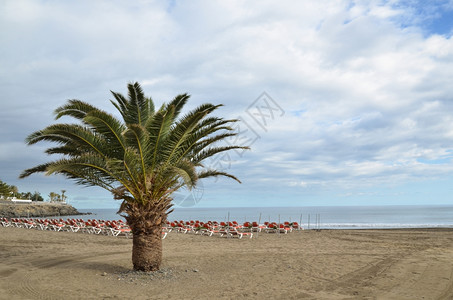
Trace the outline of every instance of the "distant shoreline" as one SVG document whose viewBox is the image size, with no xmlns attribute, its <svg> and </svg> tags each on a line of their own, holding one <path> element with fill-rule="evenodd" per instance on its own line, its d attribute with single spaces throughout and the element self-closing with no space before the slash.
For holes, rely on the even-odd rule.
<svg viewBox="0 0 453 300">
<path fill-rule="evenodd" d="M 5 217 L 9 218 L 13 217 L 17 218 L 26 217 L 34 217 L 32 218 L 41 217 L 55 217 L 59 216 L 80 215 L 85 215 L 88 213 L 82 213 L 72 206 L 68 204 L 60 203 L 37 202 L 27 203 L 12 203 L 9 201 L 0 201 L 0 217 Z"/>
</svg>

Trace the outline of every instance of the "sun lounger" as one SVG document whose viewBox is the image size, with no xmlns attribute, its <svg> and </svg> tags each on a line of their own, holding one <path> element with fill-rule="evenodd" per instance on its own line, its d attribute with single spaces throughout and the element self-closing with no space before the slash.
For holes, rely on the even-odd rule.
<svg viewBox="0 0 453 300">
<path fill-rule="evenodd" d="M 68 227 L 71 232 L 78 232 L 81 228 L 79 224 L 79 223 L 74 220 L 68 220 L 65 222 L 67 227 Z"/>
<path fill-rule="evenodd" d="M 51 219 L 49 223 L 49 227 L 53 230 L 55 231 L 59 231 L 63 230 L 63 229 L 65 226 L 65 224 L 61 222 L 60 221 L 55 219 Z"/>
<path fill-rule="evenodd" d="M 11 226 L 12 225 L 8 219 L 4 218 L 2 218 L 1 221 L 2 226 L 7 227 Z"/>
<path fill-rule="evenodd" d="M 15 218 L 11 218 L 11 223 L 16 227 L 21 228 L 19 227 L 24 227 L 20 219 Z"/>
<path fill-rule="evenodd" d="M 129 237 L 132 233 L 131 234 L 131 229 L 129 228 L 111 227 L 110 226 L 110 231 L 113 236 L 122 236 Z"/>
<path fill-rule="evenodd" d="M 291 227 L 287 227 L 283 224 L 280 224 L 278 228 L 279 233 L 287 234 L 287 233 L 292 231 L 292 228 Z"/>
<path fill-rule="evenodd" d="M 294 222 L 290 224 L 293 229 L 296 230 L 300 230 L 304 229 L 297 223 L 299 222 Z"/>
<path fill-rule="evenodd" d="M 187 233 L 188 230 L 187 229 L 185 226 L 183 221 L 178 222 L 176 221 L 171 223 L 171 227 L 179 233 Z"/>
<path fill-rule="evenodd" d="M 37 228 L 41 230 L 47 230 L 49 227 L 49 222 L 47 220 L 37 219 L 37 221 L 36 221 L 38 226 Z"/>
<path fill-rule="evenodd" d="M 268 222 L 267 227 L 264 228 L 264 232 L 269 233 L 276 233 L 278 228 L 277 224 L 273 223 L 269 223 Z"/>
<path fill-rule="evenodd" d="M 33 220 L 29 219 L 22 219 L 21 221 L 23 224 L 25 228 L 29 229 L 36 228 L 36 224 Z"/>
<path fill-rule="evenodd" d="M 221 231 L 218 226 L 216 226 L 205 224 L 204 229 L 201 233 L 202 235 L 213 236 L 214 234 L 218 234 L 220 235 L 222 234 Z M 227 233 L 224 230 L 222 231 L 225 233 Z"/>
<path fill-rule="evenodd" d="M 100 234 L 103 230 L 103 229 L 99 223 L 96 221 L 90 220 L 86 222 L 85 223 L 84 232 L 86 232 L 90 234 Z"/>
<path fill-rule="evenodd" d="M 236 237 L 240 239 L 245 236 L 249 236 L 251 238 L 253 237 L 253 233 L 251 232 L 239 232 L 236 228 L 232 227 L 230 228 L 226 228 L 222 234 L 221 232 L 221 237 L 225 236 L 226 237 Z"/>
</svg>

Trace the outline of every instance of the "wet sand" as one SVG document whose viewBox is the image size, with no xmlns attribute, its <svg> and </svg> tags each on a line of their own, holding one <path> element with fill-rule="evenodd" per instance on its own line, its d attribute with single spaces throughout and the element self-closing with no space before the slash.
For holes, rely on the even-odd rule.
<svg viewBox="0 0 453 300">
<path fill-rule="evenodd" d="M 294 232 L 287 235 L 267 234 L 261 233 L 257 238 L 240 240 L 186 234 L 170 233 L 163 243 L 163 270 L 151 275 L 131 272 L 131 240 L 123 237 L 100 236 L 77 233 L 30 230 L 22 228 L 0 227 L 0 299 L 453 299 L 453 229 L 367 230 L 331 230 Z"/>
</svg>

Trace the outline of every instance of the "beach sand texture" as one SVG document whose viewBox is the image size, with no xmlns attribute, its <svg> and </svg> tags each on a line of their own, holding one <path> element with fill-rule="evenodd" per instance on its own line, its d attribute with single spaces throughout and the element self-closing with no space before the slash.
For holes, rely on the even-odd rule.
<svg viewBox="0 0 453 300">
<path fill-rule="evenodd" d="M 21 228 L 0 227 L 0 299 L 7 299 L 453 299 L 453 229 L 369 230 L 331 230 L 294 232 L 287 235 L 259 234 L 258 238 L 240 240 L 185 234 L 172 233 L 163 241 L 164 259 L 162 271 L 153 275 L 131 272 L 131 239 L 75 233 L 29 230 Z"/>
</svg>

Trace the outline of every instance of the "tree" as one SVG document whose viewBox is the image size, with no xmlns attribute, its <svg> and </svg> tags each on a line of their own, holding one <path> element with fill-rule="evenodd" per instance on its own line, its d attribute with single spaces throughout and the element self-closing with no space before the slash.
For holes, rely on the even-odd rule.
<svg viewBox="0 0 453 300">
<path fill-rule="evenodd" d="M 28 192 L 19 192 L 17 187 L 12 185 L 9 185 L 4 182 L 0 180 L 0 198 L 3 198 L 2 197 L 6 199 L 10 197 L 19 197 L 22 199 L 31 199 L 34 201 L 42 201 L 44 200 L 39 192 L 35 191 L 34 193 Z"/>
<path fill-rule="evenodd" d="M 65 203 L 67 198 L 67 196 L 65 196 L 65 194 L 66 190 L 61 190 L 62 194 L 61 195 L 61 201 Z"/>
<path fill-rule="evenodd" d="M 38 191 L 36 191 L 32 194 L 31 199 L 34 201 L 44 201 L 43 197 L 41 195 Z"/>
<path fill-rule="evenodd" d="M 9 185 L 0 180 L 0 198 L 2 197 L 6 198 L 10 196 L 10 191 L 11 193 L 10 187 Z"/>
<path fill-rule="evenodd" d="M 20 194 L 20 198 L 23 199 L 31 199 L 32 195 L 32 193 L 30 192 L 21 192 L 23 193 L 18 193 Z"/>
<path fill-rule="evenodd" d="M 159 269 L 162 261 L 162 249 L 161 232 L 172 206 L 172 193 L 184 186 L 190 189 L 196 185 L 199 179 L 216 176 L 226 176 L 240 182 L 236 177 L 225 172 L 209 168 L 203 162 L 214 155 L 234 149 L 244 149 L 249 148 L 235 145 L 220 147 L 217 143 L 236 135 L 231 125 L 235 121 L 209 115 L 222 105 L 203 104 L 184 115 L 180 116 L 182 110 L 190 96 L 186 94 L 177 95 L 172 101 L 156 109 L 153 100 L 145 96 L 139 84 L 128 84 L 128 97 L 112 92 L 115 100 L 111 102 L 121 115 L 122 120 L 86 102 L 78 100 L 70 100 L 64 105 L 55 110 L 56 119 L 67 116 L 77 119 L 82 124 L 55 124 L 33 133 L 27 137 L 26 142 L 31 145 L 41 141 L 57 142 L 57 147 L 47 149 L 46 153 L 59 155 L 59 159 L 23 171 L 19 177 L 23 178 L 35 173 L 42 172 L 48 175 L 61 174 L 81 185 L 101 187 L 111 192 L 115 199 L 123 201 L 118 212 L 123 214 L 132 230 L 133 238 L 132 261 L 135 270 L 154 271 Z"/>
<path fill-rule="evenodd" d="M 18 188 L 16 186 L 12 185 L 9 186 L 10 192 L 10 196 L 14 197 L 18 197 L 20 196 L 19 193 Z"/>
<path fill-rule="evenodd" d="M 54 192 L 50 192 L 49 194 L 50 202 L 53 203 L 51 202 L 55 202 L 59 199 L 58 198 L 60 195 Z"/>
</svg>

